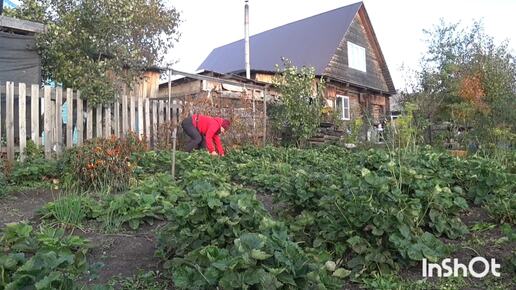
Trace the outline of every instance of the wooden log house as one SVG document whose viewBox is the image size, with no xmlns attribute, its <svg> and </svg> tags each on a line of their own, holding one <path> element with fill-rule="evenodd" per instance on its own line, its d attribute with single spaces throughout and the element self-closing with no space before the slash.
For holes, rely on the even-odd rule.
<svg viewBox="0 0 516 290">
<path fill-rule="evenodd" d="M 360 2 L 346 6 L 275 28 L 250 37 L 251 63 L 251 79 L 263 83 L 271 83 L 276 72 L 276 65 L 282 63 L 282 58 L 290 59 L 296 67 L 310 66 L 315 68 L 317 76 L 326 79 L 327 83 L 325 96 L 327 100 L 327 105 L 338 111 L 341 118 L 345 122 L 350 121 L 367 113 L 375 123 L 379 122 L 382 116 L 389 114 L 389 97 L 395 94 L 394 84 L 364 4 Z M 244 51 L 244 39 L 214 49 L 198 68 L 199 70 L 236 75 L 245 76 Z M 174 93 L 181 93 L 182 85 L 172 89 Z"/>
</svg>

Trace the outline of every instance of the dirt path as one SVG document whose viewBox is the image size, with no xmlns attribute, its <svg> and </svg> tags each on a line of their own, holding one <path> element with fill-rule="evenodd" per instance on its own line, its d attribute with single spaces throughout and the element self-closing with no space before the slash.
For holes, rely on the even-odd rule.
<svg viewBox="0 0 516 290">
<path fill-rule="evenodd" d="M 146 271 L 150 271 L 161 270 L 160 261 L 154 254 L 156 250 L 156 239 L 155 230 L 163 223 L 157 223 L 152 226 L 148 225 L 141 228 L 135 232 L 130 232 L 111 234 L 106 234 L 95 232 L 88 232 L 83 235 L 91 241 L 93 247 L 88 257 L 90 264 L 99 263 L 103 265 L 96 280 L 91 282 L 96 284 L 109 282 L 110 278 L 116 276 L 129 277 L 141 270 Z"/>
<path fill-rule="evenodd" d="M 4 227 L 6 223 L 19 222 L 25 220 L 31 220 L 35 218 L 39 209 L 47 203 L 54 200 L 54 197 L 57 197 L 57 193 L 47 190 L 32 190 L 28 191 L 10 194 L 0 199 L 0 227 Z"/>
</svg>

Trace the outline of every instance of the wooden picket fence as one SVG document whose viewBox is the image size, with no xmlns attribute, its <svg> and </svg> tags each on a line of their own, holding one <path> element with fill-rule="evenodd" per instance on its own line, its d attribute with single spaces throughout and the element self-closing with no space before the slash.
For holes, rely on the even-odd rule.
<svg viewBox="0 0 516 290">
<path fill-rule="evenodd" d="M 8 160 L 14 160 L 17 152 L 20 159 L 24 159 L 23 154 L 28 140 L 32 140 L 37 145 L 44 145 L 45 156 L 49 158 L 60 155 L 64 149 L 81 144 L 88 139 L 114 136 L 121 137 L 130 132 L 135 132 L 140 138 L 145 137 L 151 147 L 158 142 L 158 131 L 161 125 L 170 124 L 177 125 L 183 109 L 183 103 L 178 100 L 172 100 L 169 105 L 168 100 L 156 100 L 151 96 L 146 96 L 147 90 L 145 83 L 133 90 L 119 93 L 115 102 L 108 105 L 89 105 L 87 101 L 81 97 L 80 91 L 58 87 L 54 88 L 48 86 L 28 85 L 21 83 L 6 82 L 5 86 L 0 83 L 0 155 L 6 156 Z M 63 121 L 63 112 L 66 112 L 66 119 Z"/>
</svg>

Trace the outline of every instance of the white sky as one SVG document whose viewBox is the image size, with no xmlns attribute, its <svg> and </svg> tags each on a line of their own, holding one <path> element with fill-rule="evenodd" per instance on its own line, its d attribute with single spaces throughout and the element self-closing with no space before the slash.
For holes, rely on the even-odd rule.
<svg viewBox="0 0 516 290">
<path fill-rule="evenodd" d="M 442 18 L 447 22 L 460 22 L 465 25 L 471 25 L 473 20 L 483 20 L 486 32 L 498 41 L 509 40 L 512 51 L 516 52 L 516 0 L 364 0 L 365 5 L 397 89 L 404 89 L 404 76 L 400 67 L 404 65 L 410 68 L 416 68 L 418 60 L 425 50 L 423 29 L 431 29 Z M 177 61 L 174 67 L 179 70 L 193 72 L 214 48 L 243 38 L 244 0 L 168 0 L 169 4 L 173 5 L 180 11 L 183 22 L 178 29 L 182 35 L 175 47 L 167 57 L 167 61 Z M 358 2 L 357 0 L 250 0 L 250 31 L 251 35 L 288 23 L 350 4 Z"/>
</svg>

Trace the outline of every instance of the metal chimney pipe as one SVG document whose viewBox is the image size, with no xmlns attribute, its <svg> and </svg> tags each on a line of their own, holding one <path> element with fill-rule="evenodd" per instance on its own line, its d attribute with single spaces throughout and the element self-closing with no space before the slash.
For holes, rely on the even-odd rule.
<svg viewBox="0 0 516 290">
<path fill-rule="evenodd" d="M 249 9 L 248 0 L 245 0 L 245 24 L 244 22 L 245 28 L 245 60 L 246 78 L 250 79 L 251 78 L 250 71 L 250 54 L 249 33 Z"/>
</svg>

